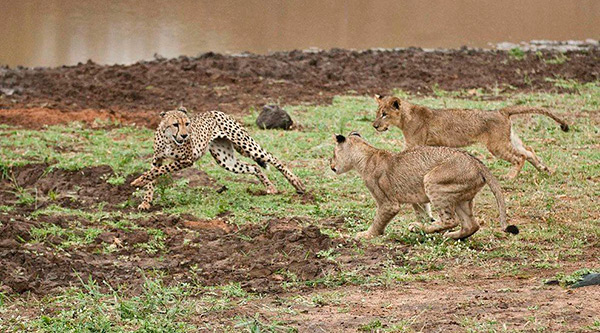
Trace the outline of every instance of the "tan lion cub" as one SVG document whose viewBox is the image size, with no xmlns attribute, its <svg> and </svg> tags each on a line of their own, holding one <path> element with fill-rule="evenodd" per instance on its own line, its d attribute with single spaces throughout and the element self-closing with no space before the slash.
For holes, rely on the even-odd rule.
<svg viewBox="0 0 600 333">
<path fill-rule="evenodd" d="M 400 128 L 404 135 L 407 149 L 419 145 L 457 147 L 465 147 L 478 142 L 483 143 L 492 154 L 511 163 L 513 167 L 508 177 L 512 179 L 518 175 L 523 166 L 525 161 L 529 162 L 539 171 L 550 172 L 536 155 L 532 148 L 525 146 L 519 137 L 511 130 L 510 116 L 530 113 L 546 115 L 560 124 L 563 131 L 569 131 L 567 123 L 546 109 L 526 106 L 516 106 L 508 107 L 495 111 L 489 111 L 462 109 L 430 109 L 426 107 L 412 104 L 393 96 L 386 97 L 375 95 L 375 99 L 378 104 L 377 116 L 373 124 L 374 128 L 380 132 L 386 131 L 391 124 Z"/>
<path fill-rule="evenodd" d="M 357 234 L 356 238 L 369 238 L 383 234 L 385 227 L 398 212 L 400 204 L 407 203 L 412 204 L 418 219 L 427 218 L 423 206 L 431 201 L 441 220 L 430 224 L 413 223 L 408 227 L 412 230 L 421 229 L 427 233 L 440 232 L 452 229 L 460 224 L 460 230 L 446 232 L 445 236 L 455 239 L 464 239 L 475 233 L 480 227 L 473 217 L 473 198 L 487 182 L 495 197 L 500 214 L 501 229 L 509 233 L 518 234 L 519 230 L 515 225 L 507 226 L 504 198 L 497 180 L 478 159 L 461 150 L 445 147 L 434 147 L 420 146 L 398 153 L 393 153 L 373 147 L 369 144 L 356 132 L 352 132 L 347 138 L 342 135 L 333 136 L 336 141 L 333 157 L 330 161 L 331 169 L 338 175 L 354 169 L 358 172 L 376 201 L 377 209 L 375 220 L 368 230 Z"/>
</svg>

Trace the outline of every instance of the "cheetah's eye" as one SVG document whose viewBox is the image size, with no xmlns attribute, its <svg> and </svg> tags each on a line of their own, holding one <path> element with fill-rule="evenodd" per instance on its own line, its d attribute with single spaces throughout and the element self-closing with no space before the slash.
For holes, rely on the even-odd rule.
<svg viewBox="0 0 600 333">
<path fill-rule="evenodd" d="M 188 121 L 185 125 L 185 126 L 189 126 L 190 124 Z"/>
<path fill-rule="evenodd" d="M 178 126 L 179 128 L 179 124 L 178 123 L 174 123 L 173 126 L 177 128 Z"/>
</svg>

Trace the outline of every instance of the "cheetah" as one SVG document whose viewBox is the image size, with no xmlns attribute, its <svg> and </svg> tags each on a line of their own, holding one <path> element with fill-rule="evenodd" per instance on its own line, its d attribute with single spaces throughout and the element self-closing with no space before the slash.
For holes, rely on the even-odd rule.
<svg viewBox="0 0 600 333">
<path fill-rule="evenodd" d="M 137 187 L 145 187 L 146 192 L 142 202 L 138 207 L 141 211 L 151 208 L 156 180 L 159 176 L 189 167 L 204 155 L 207 149 L 219 165 L 227 170 L 235 173 L 254 174 L 266 188 L 267 194 L 274 194 L 278 191 L 257 165 L 245 163 L 234 156 L 234 150 L 244 156 L 251 158 L 264 169 L 270 162 L 295 188 L 300 195 L 306 191 L 302 182 L 285 166 L 275 157 L 263 149 L 247 132 L 242 126 L 231 117 L 221 111 L 210 111 L 191 117 L 184 106 L 177 109 L 160 113 L 162 118 L 154 137 L 154 154 L 152 160 L 152 168 L 133 181 L 131 185 Z M 163 164 L 166 159 L 172 159 L 173 163 Z"/>
<path fill-rule="evenodd" d="M 487 111 L 463 109 L 430 109 L 426 107 L 412 104 L 397 97 L 374 95 L 378 106 L 376 119 L 373 123 L 373 127 L 380 132 L 386 131 L 391 124 L 399 127 L 403 132 L 406 142 L 406 147 L 410 148 L 419 145 L 457 147 L 463 147 L 477 143 L 483 143 L 492 154 L 511 163 L 513 167 L 508 176 L 509 180 L 517 177 L 526 161 L 532 164 L 538 171 L 550 173 L 549 169 L 542 162 L 531 147 L 526 146 L 512 129 L 510 117 L 514 115 L 527 114 L 540 114 L 549 117 L 558 123 L 563 131 L 567 132 L 569 128 L 567 123 L 545 108 L 522 106 L 511 106 L 495 111 Z"/>
<path fill-rule="evenodd" d="M 496 200 L 500 215 L 500 224 L 504 231 L 513 234 L 520 233 L 515 225 L 507 225 L 505 202 L 499 183 L 483 163 L 466 152 L 458 149 L 443 147 L 416 146 L 399 153 L 393 153 L 373 147 L 356 132 L 352 132 L 348 137 L 341 135 L 334 135 L 335 145 L 333 157 L 330 161 L 330 168 L 337 174 L 342 174 L 354 169 L 358 172 L 376 201 L 377 209 L 374 223 L 365 231 L 358 233 L 356 238 L 371 238 L 383 234 L 387 225 L 400 210 L 400 204 L 411 203 L 419 221 L 428 220 L 424 205 L 431 202 L 439 215 L 441 221 L 428 224 L 417 222 L 409 225 L 409 230 L 414 231 L 422 230 L 427 233 L 447 231 L 444 236 L 458 240 L 468 238 L 480 228 L 473 216 L 473 199 L 486 183 L 489 186 Z M 461 229 L 454 231 L 448 231 L 461 224 Z"/>
</svg>

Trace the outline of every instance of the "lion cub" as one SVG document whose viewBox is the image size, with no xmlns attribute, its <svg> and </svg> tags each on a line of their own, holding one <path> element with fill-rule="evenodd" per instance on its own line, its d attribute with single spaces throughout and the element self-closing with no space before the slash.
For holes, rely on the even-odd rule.
<svg viewBox="0 0 600 333">
<path fill-rule="evenodd" d="M 518 234 L 518 228 L 513 225 L 507 226 L 505 203 L 498 181 L 478 159 L 461 150 L 444 147 L 431 147 L 423 146 L 412 148 L 400 153 L 393 153 L 373 147 L 369 144 L 356 132 L 352 132 L 347 138 L 342 135 L 333 136 L 336 141 L 333 157 L 330 161 L 331 169 L 338 175 L 354 169 L 360 174 L 369 190 L 376 200 L 377 208 L 375 220 L 368 230 L 357 234 L 356 238 L 369 238 L 383 234 L 385 227 L 398 212 L 401 203 L 411 203 L 419 220 L 426 217 L 423 205 L 431 201 L 441 220 L 430 224 L 413 223 L 408 227 L 412 230 L 421 229 L 427 233 L 442 232 L 461 225 L 459 230 L 446 232 L 445 236 L 455 239 L 464 239 L 475 233 L 480 227 L 473 217 L 473 199 L 486 182 L 494 194 L 500 214 L 501 229 L 509 233 Z"/>
<path fill-rule="evenodd" d="M 525 146 L 518 136 L 511 130 L 510 116 L 530 113 L 546 115 L 560 124 L 563 131 L 569 131 L 567 123 L 546 109 L 526 106 L 516 106 L 508 107 L 495 111 L 488 111 L 461 109 L 445 109 L 438 110 L 412 104 L 399 98 L 391 96 L 386 97 L 375 95 L 378 106 L 376 119 L 373 123 L 373 127 L 380 132 L 386 131 L 391 124 L 400 128 L 404 135 L 407 149 L 419 145 L 457 147 L 464 147 L 478 142 L 485 144 L 488 150 L 495 156 L 511 163 L 513 167 L 508 177 L 512 179 L 518 175 L 523 166 L 525 161 L 529 162 L 539 171 L 549 172 L 548 168 L 544 165 L 534 152 L 532 148 Z"/>
</svg>

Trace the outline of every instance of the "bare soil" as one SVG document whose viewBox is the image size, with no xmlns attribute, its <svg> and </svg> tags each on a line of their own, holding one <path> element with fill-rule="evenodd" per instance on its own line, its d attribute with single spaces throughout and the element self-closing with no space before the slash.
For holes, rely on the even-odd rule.
<svg viewBox="0 0 600 333">
<path fill-rule="evenodd" d="M 23 205 L 15 211 L 0 214 L 0 268 L 0 281 L 12 291 L 22 293 L 27 291 L 42 295 L 61 287 L 79 283 L 79 277 L 85 280 L 90 276 L 99 281 L 107 281 L 114 287 L 124 284 L 133 286 L 141 285 L 144 270 L 159 270 L 166 273 L 167 280 L 194 282 L 206 285 L 217 285 L 231 281 L 240 282 L 244 288 L 259 292 L 281 292 L 281 282 L 288 278 L 281 275 L 282 269 L 292 273 L 301 281 L 313 280 L 358 264 L 369 264 L 376 274 L 380 269 L 376 262 L 395 253 L 382 247 L 371 247 L 362 259 L 355 259 L 347 252 L 342 265 L 316 255 L 343 242 L 326 236 L 315 226 L 302 226 L 306 221 L 299 219 L 271 219 L 264 225 L 249 225 L 239 229 L 226 223 L 224 218 L 206 221 L 190 216 L 175 217 L 160 214 L 148 219 L 132 221 L 136 227 L 126 231 L 106 225 L 101 233 L 90 244 L 59 249 L 59 245 L 66 240 L 60 236 L 50 236 L 39 243 L 31 241 L 30 229 L 53 225 L 68 229 L 73 226 L 99 225 L 97 221 L 90 221 L 80 216 L 42 215 L 32 219 L 28 216 L 35 208 L 40 209 L 51 204 L 66 208 L 75 208 L 85 211 L 103 202 L 106 211 L 117 209 L 117 205 L 126 201 L 135 190 L 127 184 L 136 177 L 130 176 L 124 185 L 112 186 L 102 179 L 113 173 L 109 166 L 102 166 L 73 171 L 57 170 L 49 171 L 47 164 L 34 164 L 10 169 L 10 177 L 0 182 L 0 200 L 13 205 L 17 199 L 17 187 L 32 193 L 37 188 L 39 198 L 45 197 L 51 190 L 61 194 L 53 200 L 38 200 L 35 204 Z M 135 245 L 149 242 L 151 237 L 146 228 L 160 229 L 165 235 L 163 250 L 153 254 Z M 196 170 L 204 180 L 197 183 L 210 185 L 214 182 L 206 175 Z M 333 225 L 343 223 L 343 219 L 327 221 Z M 115 248 L 108 252 L 104 250 L 111 245 Z M 120 209 L 125 212 L 134 208 Z"/>
<path fill-rule="evenodd" d="M 598 307 L 597 303 L 600 298 L 600 288 L 577 289 L 567 290 L 557 286 L 544 286 L 539 280 L 525 279 L 464 278 L 453 281 L 435 281 L 406 283 L 394 289 L 382 287 L 369 288 L 348 286 L 343 288 L 315 291 L 320 293 L 335 292 L 343 295 L 334 302 L 326 301 L 318 305 L 294 306 L 289 310 L 295 310 L 297 314 L 281 316 L 284 321 L 292 326 L 299 327 L 301 332 L 355 332 L 362 327 L 361 331 L 377 331 L 377 327 L 371 330 L 364 328 L 371 322 L 381 322 L 380 330 L 398 327 L 420 332 L 460 332 L 471 331 L 476 332 L 513 331 L 533 332 L 543 330 L 555 332 L 588 332 L 598 330 L 593 328 L 585 329 L 598 315 Z M 254 316 L 258 311 L 264 319 L 272 318 L 274 314 L 264 310 L 280 304 L 282 298 L 295 296 L 295 294 L 284 294 L 266 298 L 239 309 L 223 314 L 227 315 L 244 313 L 248 316 Z"/>
<path fill-rule="evenodd" d="M 207 53 L 197 57 L 181 57 L 174 59 L 160 59 L 128 65 L 101 65 L 90 62 L 55 68 L 0 68 L 0 122 L 37 127 L 41 122 L 19 118 L 20 112 L 1 110 L 20 108 L 44 108 L 53 120 L 57 115 L 47 109 L 60 110 L 59 117 L 88 119 L 89 114 L 80 112 L 87 109 L 104 110 L 98 117 L 119 119 L 151 127 L 156 125 L 156 117 L 152 116 L 156 111 L 171 109 L 182 103 L 192 109 L 204 111 L 218 109 L 228 113 L 246 113 L 251 108 L 259 108 L 266 103 L 313 104 L 330 102 L 333 96 L 341 94 L 386 94 L 397 88 L 414 93 L 431 93 L 434 86 L 449 91 L 468 89 L 527 91 L 535 90 L 554 91 L 558 89 L 548 79 L 561 78 L 587 82 L 600 80 L 600 49 L 594 48 L 584 51 L 569 51 L 565 53 L 568 60 L 557 65 L 545 62 L 554 58 L 556 51 L 542 51 L 540 56 L 528 51 L 522 60 L 511 58 L 508 52 L 470 49 L 427 51 L 416 48 L 399 50 L 381 51 L 354 51 L 337 49 L 317 52 L 290 51 L 264 55 L 247 54 L 236 56 Z M 74 115 L 68 115 L 66 111 L 81 111 Z"/>
</svg>

